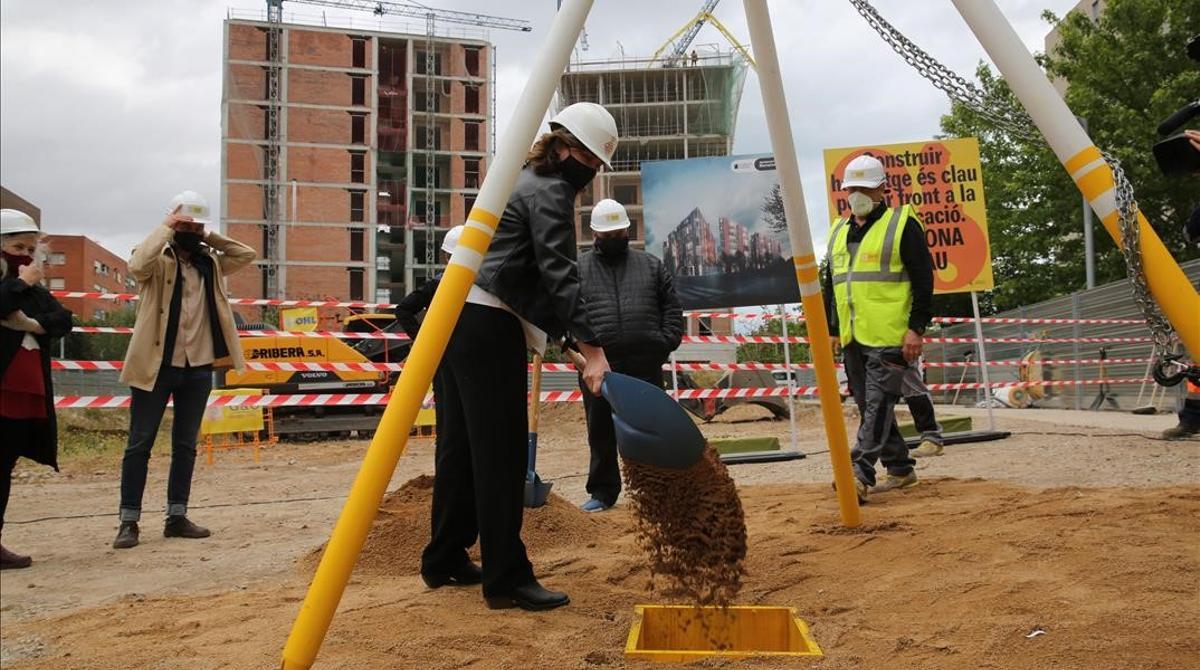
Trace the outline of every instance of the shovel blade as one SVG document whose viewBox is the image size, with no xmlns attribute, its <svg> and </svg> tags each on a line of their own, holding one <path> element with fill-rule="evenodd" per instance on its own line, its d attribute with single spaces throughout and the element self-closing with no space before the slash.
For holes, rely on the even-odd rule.
<svg viewBox="0 0 1200 670">
<path fill-rule="evenodd" d="M 688 469 L 702 457 L 706 444 L 704 437 L 683 408 L 660 388 L 638 379 L 620 373 L 605 373 L 601 392 L 612 408 L 614 426 L 619 452 L 624 458 L 660 467 L 675 469 Z"/>
<path fill-rule="evenodd" d="M 547 501 L 553 482 L 543 482 L 535 472 L 531 477 L 527 477 L 525 482 L 524 497 L 524 503 L 525 507 L 532 508 L 542 507 Z"/>
</svg>

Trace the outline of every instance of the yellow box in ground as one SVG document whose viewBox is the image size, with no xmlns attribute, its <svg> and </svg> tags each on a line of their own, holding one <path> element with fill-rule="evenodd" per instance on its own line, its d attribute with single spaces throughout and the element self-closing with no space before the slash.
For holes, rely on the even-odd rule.
<svg viewBox="0 0 1200 670">
<path fill-rule="evenodd" d="M 818 657 L 824 654 L 810 635 L 807 625 L 797 616 L 795 608 L 771 606 L 731 606 L 726 608 L 660 605 L 637 605 L 625 651 L 626 657 L 659 662 L 688 662 L 711 656 L 732 658 L 761 657 Z"/>
<path fill-rule="evenodd" d="M 245 432 L 254 432 L 263 430 L 263 408 L 254 406 L 249 407 L 237 406 L 210 406 L 205 409 L 199 433 L 206 435 Z M 234 395 L 262 395 L 262 389 L 241 388 L 237 389 L 214 389 L 209 396 Z"/>
</svg>

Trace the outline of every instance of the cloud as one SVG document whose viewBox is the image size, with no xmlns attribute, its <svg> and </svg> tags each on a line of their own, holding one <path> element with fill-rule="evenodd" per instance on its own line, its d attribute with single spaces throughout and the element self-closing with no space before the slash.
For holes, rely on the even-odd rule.
<svg viewBox="0 0 1200 670">
<path fill-rule="evenodd" d="M 181 189 L 198 189 L 219 205 L 222 24 L 229 10 L 262 13 L 262 0 L 171 0 L 80 3 L 61 0 L 5 0 L 0 5 L 0 176 L 5 186 L 40 205 L 49 231 L 89 235 L 117 253 L 126 253 L 162 216 L 166 202 Z M 901 61 L 845 2 L 808 0 L 770 3 L 812 231 L 820 249 L 827 227 L 820 154 L 825 147 L 922 139 L 937 133 L 939 116 L 949 110 L 947 100 Z M 651 54 L 700 7 L 696 2 L 653 3 L 642 0 L 599 0 L 587 22 L 590 49 L 579 54 L 587 59 Z M 490 37 L 498 47 L 497 126 L 502 136 L 553 19 L 553 2 L 449 0 L 429 3 L 440 8 L 495 14 L 530 20 L 534 28 L 530 33 L 491 30 Z M 969 75 L 985 56 L 950 3 L 918 3 L 907 0 L 876 0 L 880 11 L 921 46 L 961 74 Z M 751 73 L 745 82 L 734 153 L 770 153 L 756 77 Z M 1064 15 L 1074 0 L 1001 0 L 999 4 L 1027 45 L 1040 51 L 1046 27 L 1038 17 L 1044 7 Z M 716 15 L 741 41 L 748 42 L 748 30 L 738 1 L 720 4 Z M 285 11 L 330 18 L 353 16 L 359 25 L 372 25 L 371 17 L 285 1 Z M 715 28 L 705 27 L 695 41 L 696 49 L 727 45 Z"/>
</svg>

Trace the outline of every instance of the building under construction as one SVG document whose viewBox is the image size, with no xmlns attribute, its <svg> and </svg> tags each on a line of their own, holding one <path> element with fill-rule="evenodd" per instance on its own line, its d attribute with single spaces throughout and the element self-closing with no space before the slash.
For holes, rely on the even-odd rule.
<svg viewBox="0 0 1200 670">
<path fill-rule="evenodd" d="M 433 39 L 422 33 L 425 25 L 390 30 L 312 25 L 294 18 L 272 22 L 261 19 L 228 18 L 225 23 L 221 197 L 222 230 L 258 250 L 257 272 L 245 272 L 229 277 L 231 294 L 241 297 L 357 300 L 393 302 L 439 270 L 436 248 L 449 227 L 464 220 L 480 188 L 492 147 L 493 81 L 492 47 L 481 30 L 456 28 L 452 36 L 441 30 Z"/>
<path fill-rule="evenodd" d="M 641 169 L 642 162 L 728 155 L 732 150 L 736 120 L 747 67 L 746 59 L 738 52 L 714 52 L 706 49 L 707 53 L 679 59 L 671 67 L 656 59 L 630 59 L 576 62 L 562 77 L 558 91 L 558 109 L 577 102 L 600 103 L 614 115 L 621 138 L 610 171 L 601 173 L 577 201 L 577 239 L 580 245 L 591 245 L 590 213 L 594 201 L 611 197 L 627 207 L 632 223 L 631 238 L 639 243 L 645 240 L 642 212 Z"/>
</svg>

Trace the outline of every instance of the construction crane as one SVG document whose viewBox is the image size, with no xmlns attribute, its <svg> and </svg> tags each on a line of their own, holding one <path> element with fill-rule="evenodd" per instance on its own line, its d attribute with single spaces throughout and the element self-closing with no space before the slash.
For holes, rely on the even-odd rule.
<svg viewBox="0 0 1200 670">
<path fill-rule="evenodd" d="M 685 53 L 706 22 L 712 23 L 741 54 L 753 68 L 754 61 L 748 51 L 712 13 L 718 4 L 720 0 L 707 0 L 697 14 L 666 41 L 653 55 L 650 60 L 652 65 L 659 60 L 661 55 L 669 49 L 669 53 L 661 59 L 662 67 L 676 67 L 685 57 Z"/>
<path fill-rule="evenodd" d="M 424 189 L 425 265 L 431 268 L 437 264 L 436 229 L 436 158 L 435 153 L 437 130 L 435 121 L 436 107 L 434 81 L 436 62 L 434 51 L 435 27 L 438 22 L 529 32 L 533 29 L 528 21 L 484 14 L 431 8 L 420 4 L 364 0 L 286 0 L 291 3 L 369 12 L 377 17 L 390 16 L 424 19 L 426 26 L 426 45 L 424 62 L 426 129 L 424 146 L 426 150 Z M 278 273 L 278 229 L 282 216 L 282 196 L 285 188 L 281 181 L 280 148 L 282 142 L 280 122 L 282 63 L 281 59 L 282 15 L 283 0 L 266 0 L 268 26 L 267 35 L 268 66 L 267 71 L 268 108 L 267 113 L 266 186 L 264 190 L 266 230 L 264 237 L 264 258 L 267 264 L 267 275 L 264 298 L 279 298 Z M 490 86 L 494 97 L 495 79 Z M 494 118 L 489 122 L 494 127 Z"/>
</svg>

